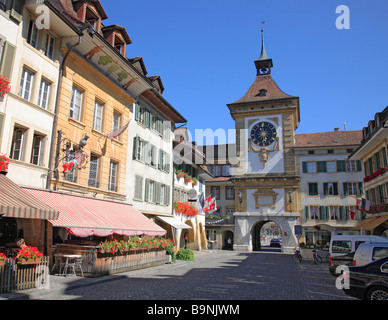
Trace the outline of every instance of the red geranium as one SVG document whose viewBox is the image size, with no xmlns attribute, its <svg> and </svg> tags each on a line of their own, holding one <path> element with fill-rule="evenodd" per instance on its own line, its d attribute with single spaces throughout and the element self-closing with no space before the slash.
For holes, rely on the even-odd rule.
<svg viewBox="0 0 388 320">
<path fill-rule="evenodd" d="M 11 93 L 10 92 L 11 87 L 10 86 L 10 82 L 8 78 L 4 76 L 0 75 L 0 96 L 3 97 L 7 94 Z"/>
<path fill-rule="evenodd" d="M 44 254 L 39 251 L 38 251 L 37 247 L 33 247 L 28 246 L 21 248 L 18 252 L 15 258 L 15 260 L 26 259 L 34 259 L 42 257 L 43 255 Z"/>
<path fill-rule="evenodd" d="M 7 259 L 7 257 L 2 253 L 0 253 L 0 261 L 3 261 Z"/>
</svg>

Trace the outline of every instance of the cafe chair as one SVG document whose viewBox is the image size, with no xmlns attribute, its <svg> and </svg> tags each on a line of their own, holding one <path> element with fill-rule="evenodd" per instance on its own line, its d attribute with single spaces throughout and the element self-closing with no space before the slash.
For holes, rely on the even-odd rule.
<svg viewBox="0 0 388 320">
<path fill-rule="evenodd" d="M 64 272 L 62 273 L 66 276 L 67 275 L 67 271 L 69 268 L 72 269 L 74 277 L 75 275 L 76 277 L 76 268 L 79 268 L 81 272 L 82 277 L 84 277 L 82 266 L 83 259 L 82 257 L 78 257 L 74 259 L 73 259 L 67 263 L 64 267 Z"/>
<path fill-rule="evenodd" d="M 64 263 L 61 255 L 57 254 L 55 254 L 54 257 L 54 264 L 52 268 L 51 273 L 52 273 L 55 268 L 55 267 L 59 266 L 59 276 L 61 273 L 62 267 L 66 266 L 65 265 L 65 263 Z"/>
</svg>

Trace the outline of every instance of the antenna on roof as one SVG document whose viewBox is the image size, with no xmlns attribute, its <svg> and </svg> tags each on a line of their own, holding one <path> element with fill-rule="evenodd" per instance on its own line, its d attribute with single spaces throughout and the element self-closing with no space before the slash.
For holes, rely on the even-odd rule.
<svg viewBox="0 0 388 320">
<path fill-rule="evenodd" d="M 345 122 L 344 125 L 344 131 L 347 131 L 346 124 Z"/>
</svg>

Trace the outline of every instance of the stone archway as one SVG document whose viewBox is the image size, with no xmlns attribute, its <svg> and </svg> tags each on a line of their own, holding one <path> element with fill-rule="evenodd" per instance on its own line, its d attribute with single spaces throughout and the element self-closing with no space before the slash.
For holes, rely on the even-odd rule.
<svg viewBox="0 0 388 320">
<path fill-rule="evenodd" d="M 190 229 L 186 229 L 182 231 L 180 241 L 180 248 L 195 249 L 196 244 L 195 241 L 195 234 L 196 230 L 194 225 L 190 219 L 189 219 L 183 222 L 191 227 Z M 187 233 L 187 241 L 185 240 L 185 236 Z"/>
<path fill-rule="evenodd" d="M 253 226 L 251 234 L 252 238 L 252 250 L 255 251 L 260 251 L 262 250 L 261 243 L 261 233 L 263 226 L 269 223 L 273 222 L 280 230 L 277 235 L 278 238 L 279 236 L 282 240 L 283 238 L 283 232 L 281 227 L 279 224 L 272 220 L 263 220 L 259 221 Z M 274 236 L 274 234 L 271 235 Z"/>
</svg>

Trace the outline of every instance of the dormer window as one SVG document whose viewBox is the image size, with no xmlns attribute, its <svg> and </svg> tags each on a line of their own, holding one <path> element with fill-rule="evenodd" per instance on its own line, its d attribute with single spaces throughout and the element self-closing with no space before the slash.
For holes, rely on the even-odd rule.
<svg viewBox="0 0 388 320">
<path fill-rule="evenodd" d="M 115 43 L 114 46 L 117 51 L 121 54 L 123 55 L 124 53 L 124 44 L 116 35 L 115 39 Z"/>
<path fill-rule="evenodd" d="M 99 23 L 99 18 L 88 8 L 87 7 L 85 18 L 85 22 L 88 22 L 98 33 Z"/>
<path fill-rule="evenodd" d="M 263 97 L 265 97 L 267 94 L 267 90 L 265 89 L 261 89 L 258 94 L 258 96 Z"/>
</svg>

